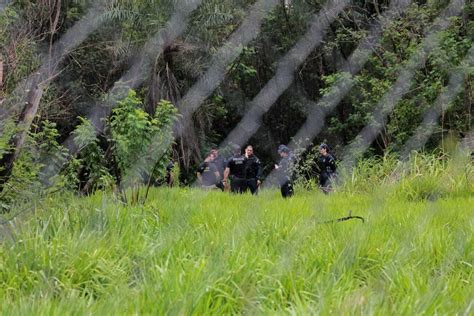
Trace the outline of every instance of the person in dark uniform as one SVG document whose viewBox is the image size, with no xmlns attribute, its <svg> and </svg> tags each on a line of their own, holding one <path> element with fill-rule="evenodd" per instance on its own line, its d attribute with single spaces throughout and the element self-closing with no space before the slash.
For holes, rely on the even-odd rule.
<svg viewBox="0 0 474 316">
<path fill-rule="evenodd" d="M 293 154 L 288 147 L 282 144 L 278 148 L 278 152 L 281 158 L 280 162 L 274 166 L 277 172 L 277 179 L 280 186 L 281 192 L 283 198 L 291 197 L 294 193 L 293 185 L 292 180 L 292 170 L 295 158 Z"/>
<path fill-rule="evenodd" d="M 245 190 L 245 156 L 241 154 L 240 146 L 236 145 L 233 148 L 233 155 L 228 159 L 224 173 L 223 181 L 224 185 L 228 186 L 228 180 L 230 180 L 230 186 L 231 192 L 236 193 L 243 193 Z"/>
<path fill-rule="evenodd" d="M 245 150 L 245 186 L 244 191 L 250 190 L 252 194 L 257 194 L 259 187 L 263 178 L 262 173 L 261 163 L 259 159 L 254 155 L 252 146 L 248 145 Z"/>
<path fill-rule="evenodd" d="M 214 154 L 210 153 L 206 158 L 203 163 L 200 164 L 197 171 L 197 176 L 202 188 L 209 189 L 215 189 L 217 188 L 216 184 L 219 177 L 219 173 L 216 166 L 213 162 L 215 158 Z"/>
<path fill-rule="evenodd" d="M 329 146 L 323 143 L 319 147 L 319 151 L 320 155 L 317 162 L 320 172 L 319 180 L 319 184 L 324 193 L 329 193 L 331 190 L 331 183 L 334 179 L 336 174 L 336 162 L 334 157 L 329 152 Z"/>
</svg>

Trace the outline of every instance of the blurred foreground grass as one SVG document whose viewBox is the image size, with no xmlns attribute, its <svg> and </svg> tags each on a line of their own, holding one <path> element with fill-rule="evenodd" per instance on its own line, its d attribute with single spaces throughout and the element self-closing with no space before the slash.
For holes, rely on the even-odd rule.
<svg viewBox="0 0 474 316">
<path fill-rule="evenodd" d="M 355 194 L 342 191 L 327 195 L 312 191 L 299 191 L 295 197 L 284 201 L 276 190 L 264 190 L 257 196 L 236 196 L 218 192 L 206 192 L 194 189 L 153 189 L 145 206 L 122 206 L 110 195 L 100 192 L 91 197 L 62 196 L 49 199 L 38 205 L 34 215 L 4 226 L 0 251 L 0 310 L 7 315 L 41 314 L 45 315 L 82 314 L 212 314 L 235 313 L 258 314 L 292 313 L 297 314 L 469 314 L 474 312 L 473 266 L 474 262 L 474 197 L 470 194 L 419 200 L 374 186 L 372 192 Z M 324 221 L 346 216 L 349 210 L 365 218 L 366 223 L 355 220 L 331 224 L 320 224 Z"/>
</svg>

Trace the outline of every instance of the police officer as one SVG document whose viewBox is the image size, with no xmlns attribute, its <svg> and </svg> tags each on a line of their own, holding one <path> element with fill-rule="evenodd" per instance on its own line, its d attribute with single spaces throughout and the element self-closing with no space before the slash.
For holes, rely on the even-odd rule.
<svg viewBox="0 0 474 316">
<path fill-rule="evenodd" d="M 263 178 L 262 173 L 261 163 L 259 159 L 254 155 L 252 146 L 248 145 L 245 150 L 245 191 L 250 190 L 252 194 L 257 194 L 258 188 L 260 185 Z"/>
<path fill-rule="evenodd" d="M 280 162 L 274 166 L 277 172 L 277 176 L 278 182 L 280 186 L 281 192 L 283 198 L 291 197 L 294 193 L 292 179 L 292 170 L 295 158 L 293 154 L 288 147 L 282 144 L 278 148 L 278 152 L 281 158 Z"/>
<path fill-rule="evenodd" d="M 215 155 L 210 152 L 204 161 L 204 162 L 199 165 L 197 172 L 197 176 L 202 188 L 213 189 L 217 188 L 216 184 L 219 177 L 219 173 L 216 166 L 213 162 Z"/>
<path fill-rule="evenodd" d="M 329 152 L 329 146 L 323 143 L 319 147 L 319 151 L 320 155 L 318 158 L 318 166 L 320 170 L 319 182 L 321 189 L 322 187 L 323 192 L 327 193 L 331 191 L 331 183 L 335 177 L 336 171 L 336 165 L 335 158 Z"/>
<path fill-rule="evenodd" d="M 241 154 L 241 150 L 240 146 L 236 145 L 233 148 L 233 155 L 228 159 L 224 173 L 223 182 L 227 188 L 228 184 L 228 180 L 231 180 L 230 184 L 231 192 L 236 193 L 243 193 L 246 187 L 245 172 L 245 156 Z"/>
</svg>

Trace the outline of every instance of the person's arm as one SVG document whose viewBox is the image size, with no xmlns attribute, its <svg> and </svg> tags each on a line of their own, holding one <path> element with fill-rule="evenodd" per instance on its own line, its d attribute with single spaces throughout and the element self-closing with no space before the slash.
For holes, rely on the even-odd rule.
<svg viewBox="0 0 474 316">
<path fill-rule="evenodd" d="M 282 174 L 287 174 L 288 172 L 288 159 L 286 158 L 287 159 L 282 159 L 280 163 L 280 170 Z"/>
<path fill-rule="evenodd" d="M 330 156 L 329 162 L 329 166 L 330 166 L 332 172 L 335 173 L 336 171 L 336 164 L 335 160 L 333 156 Z"/>
<path fill-rule="evenodd" d="M 223 179 L 222 181 L 224 186 L 224 190 L 227 191 L 229 191 L 229 184 L 227 179 L 228 179 L 230 172 L 230 168 L 227 166 L 224 171 Z"/>
<path fill-rule="evenodd" d="M 229 176 L 230 172 L 230 168 L 228 167 L 226 167 L 224 171 L 223 182 L 227 182 L 227 180 Z"/>
<path fill-rule="evenodd" d="M 226 183 L 230 174 L 230 168 L 233 164 L 233 159 L 231 158 L 229 158 L 226 163 L 223 178 L 223 182 Z"/>
<path fill-rule="evenodd" d="M 287 167 L 287 174 L 290 180 L 293 178 L 293 175 L 295 171 L 296 167 L 296 158 L 294 155 L 290 155 L 288 158 Z"/>
<path fill-rule="evenodd" d="M 206 168 L 207 164 L 208 163 L 204 162 L 200 164 L 197 170 L 197 177 L 200 183 L 201 185 L 202 183 L 202 174 Z"/>
</svg>

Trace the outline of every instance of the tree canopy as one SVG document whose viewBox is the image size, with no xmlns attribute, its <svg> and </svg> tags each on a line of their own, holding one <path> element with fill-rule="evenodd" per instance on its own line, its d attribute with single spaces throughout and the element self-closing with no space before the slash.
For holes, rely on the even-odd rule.
<svg viewBox="0 0 474 316">
<path fill-rule="evenodd" d="M 377 124 L 364 157 L 391 152 L 402 152 L 424 121 L 430 128 L 426 139 L 413 149 L 435 150 L 449 137 L 461 139 L 471 131 L 474 88 L 473 44 L 474 40 L 474 5 L 461 0 L 397 1 L 338 1 L 300 0 L 273 1 L 223 0 L 183 1 L 157 0 L 76 1 L 72 0 L 36 1 L 17 0 L 5 6 L 0 13 L 0 159 L 0 186 L 3 192 L 21 177 L 33 178 L 40 174 L 49 179 L 62 174 L 63 180 L 85 192 L 121 179 L 134 162 L 146 155 L 157 155 L 149 164 L 160 164 L 160 168 L 141 172 L 156 173 L 171 158 L 179 162 L 182 183 L 191 183 L 196 165 L 211 148 L 227 146 L 224 141 L 252 109 L 268 101 L 268 108 L 256 122 L 255 131 L 244 143 L 252 143 L 260 158 L 269 166 L 273 166 L 278 145 L 304 142 L 310 153 L 312 146 L 326 140 L 339 155 L 360 137 L 364 128 Z M 305 136 L 310 139 L 295 139 L 306 121 L 315 131 Z M 151 147 L 160 148 L 145 153 Z"/>
</svg>

